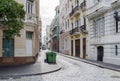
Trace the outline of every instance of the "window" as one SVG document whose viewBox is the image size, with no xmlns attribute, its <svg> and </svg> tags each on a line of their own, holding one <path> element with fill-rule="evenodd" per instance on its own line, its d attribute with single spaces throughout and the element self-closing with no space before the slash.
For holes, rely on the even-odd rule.
<svg viewBox="0 0 120 81">
<path fill-rule="evenodd" d="M 95 20 L 94 21 L 94 25 L 93 23 L 94 28 L 92 29 L 94 29 L 94 33 L 95 37 L 104 36 L 105 32 L 105 22 L 104 17 L 100 17 L 102 18 L 99 18 Z"/>
<path fill-rule="evenodd" d="M 75 6 L 79 6 L 79 1 L 77 0 L 75 0 Z"/>
<path fill-rule="evenodd" d="M 69 27 L 69 18 L 68 20 L 68 29 Z"/>
<path fill-rule="evenodd" d="M 66 23 L 66 30 L 67 28 L 67 21 Z"/>
<path fill-rule="evenodd" d="M 73 5 L 71 6 L 72 8 L 73 10 Z"/>
<path fill-rule="evenodd" d="M 67 3 L 65 6 L 67 12 Z"/>
<path fill-rule="evenodd" d="M 26 38 L 28 39 L 32 39 L 32 34 L 34 33 L 30 32 L 26 32 Z"/>
<path fill-rule="evenodd" d="M 69 0 L 68 1 L 68 9 L 69 7 Z"/>
<path fill-rule="evenodd" d="M 79 6 L 79 1 L 77 0 L 77 6 Z"/>
<path fill-rule="evenodd" d="M 26 9 L 27 13 L 33 13 L 33 1 L 27 0 L 27 2 Z"/>
<path fill-rule="evenodd" d="M 72 28 L 73 30 L 74 25 L 75 24 L 71 23 Z"/>
<path fill-rule="evenodd" d="M 102 0 L 94 0 L 94 2 L 95 4 L 101 1 Z"/>
<path fill-rule="evenodd" d="M 86 31 L 86 18 L 84 16 L 84 26 L 85 24 L 84 28 Z"/>
<path fill-rule="evenodd" d="M 79 26 L 81 26 L 81 18 L 79 18 Z"/>
<path fill-rule="evenodd" d="M 64 49 L 64 39 L 62 39 L 61 42 L 61 49 Z"/>
<path fill-rule="evenodd" d="M 76 22 L 77 24 L 77 28 L 79 25 L 79 20 L 77 20 Z"/>
<path fill-rule="evenodd" d="M 58 9 L 58 13 L 59 15 L 59 11 Z"/>
<path fill-rule="evenodd" d="M 118 54 L 118 47 L 119 46 L 115 45 L 115 51 L 116 57 Z"/>
<path fill-rule="evenodd" d="M 79 20 L 76 20 L 75 23 L 75 27 L 78 27 L 79 25 Z"/>
</svg>

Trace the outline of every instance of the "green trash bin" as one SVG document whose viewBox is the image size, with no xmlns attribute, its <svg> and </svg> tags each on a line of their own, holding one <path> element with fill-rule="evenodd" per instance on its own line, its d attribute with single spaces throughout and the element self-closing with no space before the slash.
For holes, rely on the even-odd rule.
<svg viewBox="0 0 120 81">
<path fill-rule="evenodd" d="M 56 63 L 56 53 L 52 52 L 51 53 L 52 61 L 51 59 L 52 63 Z"/>
<path fill-rule="evenodd" d="M 48 52 L 47 51 L 46 56 L 47 63 L 56 63 L 56 53 L 52 52 Z"/>
</svg>

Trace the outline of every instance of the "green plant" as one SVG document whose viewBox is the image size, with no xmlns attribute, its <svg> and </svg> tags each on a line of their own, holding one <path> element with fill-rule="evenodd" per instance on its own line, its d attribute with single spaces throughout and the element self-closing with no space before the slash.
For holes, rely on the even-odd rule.
<svg viewBox="0 0 120 81">
<path fill-rule="evenodd" d="M 14 36 L 20 36 L 20 30 L 23 29 L 24 25 L 25 13 L 24 9 L 24 5 L 19 3 L 14 0 L 0 0 L 0 29 L 2 29 L 6 31 L 6 35 L 8 38 L 8 39 Z"/>
</svg>

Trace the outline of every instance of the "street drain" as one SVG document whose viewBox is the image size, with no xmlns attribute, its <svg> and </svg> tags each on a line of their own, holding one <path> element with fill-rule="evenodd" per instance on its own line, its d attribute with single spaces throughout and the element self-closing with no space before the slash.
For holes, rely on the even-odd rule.
<svg viewBox="0 0 120 81">
<path fill-rule="evenodd" d="M 113 78 L 120 78 L 120 76 L 110 76 Z"/>
</svg>

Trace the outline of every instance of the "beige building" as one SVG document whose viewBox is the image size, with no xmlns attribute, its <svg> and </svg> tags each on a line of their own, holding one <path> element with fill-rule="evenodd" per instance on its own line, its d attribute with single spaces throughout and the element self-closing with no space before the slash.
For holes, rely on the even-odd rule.
<svg viewBox="0 0 120 81">
<path fill-rule="evenodd" d="M 39 52 L 39 46 L 40 40 L 39 42 L 40 36 L 40 30 L 41 32 L 40 24 L 39 7 L 39 0 L 15 0 L 18 1 L 20 4 L 21 2 L 24 6 L 24 8 L 26 12 L 25 22 L 24 27 L 21 31 L 21 35 L 20 37 L 16 37 L 16 36 L 12 39 L 9 41 L 5 38 L 3 30 L 0 30 L 0 65 L 14 65 L 30 63 L 34 63 L 36 60 L 37 56 Z"/>
<path fill-rule="evenodd" d="M 87 34 L 86 27 L 86 17 L 85 19 L 86 11 L 86 1 L 84 0 L 60 0 L 60 30 L 61 28 L 60 35 L 60 52 L 71 55 L 72 56 L 74 56 L 82 58 L 86 58 L 86 38 Z"/>
</svg>

